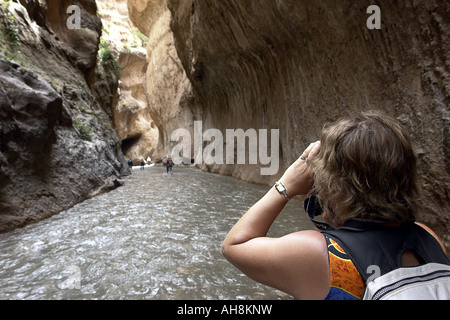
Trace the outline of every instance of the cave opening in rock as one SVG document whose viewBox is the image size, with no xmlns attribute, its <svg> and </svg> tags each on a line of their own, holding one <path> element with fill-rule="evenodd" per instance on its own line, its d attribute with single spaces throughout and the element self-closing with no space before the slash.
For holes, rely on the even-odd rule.
<svg viewBox="0 0 450 320">
<path fill-rule="evenodd" d="M 140 139 L 142 135 L 141 133 L 135 135 L 122 140 L 122 146 L 121 146 L 123 154 L 127 154 L 130 149 L 139 142 Z"/>
</svg>

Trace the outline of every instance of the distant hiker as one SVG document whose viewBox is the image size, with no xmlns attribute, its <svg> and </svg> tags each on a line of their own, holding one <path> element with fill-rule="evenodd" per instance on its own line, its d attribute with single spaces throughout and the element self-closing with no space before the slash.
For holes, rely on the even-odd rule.
<svg viewBox="0 0 450 320">
<path fill-rule="evenodd" d="M 145 163 L 143 159 L 142 159 L 140 163 L 141 165 L 141 170 L 144 170 Z"/>
<path fill-rule="evenodd" d="M 129 168 L 132 168 L 133 166 L 133 162 L 130 158 L 128 161 Z"/>
<path fill-rule="evenodd" d="M 171 158 L 170 156 L 167 160 L 166 165 L 166 170 L 168 175 L 170 171 L 171 176 L 173 173 L 173 172 L 172 168 L 174 164 Z"/>
</svg>

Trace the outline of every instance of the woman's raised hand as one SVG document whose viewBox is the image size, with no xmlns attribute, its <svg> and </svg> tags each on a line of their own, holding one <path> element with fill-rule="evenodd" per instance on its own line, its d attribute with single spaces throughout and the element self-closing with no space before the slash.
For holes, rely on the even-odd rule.
<svg viewBox="0 0 450 320">
<path fill-rule="evenodd" d="M 311 190 L 314 184 L 314 173 L 309 163 L 311 161 L 319 154 L 321 145 L 319 140 L 315 143 L 311 143 L 307 149 L 303 153 L 300 158 L 296 161 L 286 170 L 284 174 L 280 180 L 285 187 L 288 195 L 291 198 L 298 195 L 304 195 L 308 194 Z"/>
</svg>

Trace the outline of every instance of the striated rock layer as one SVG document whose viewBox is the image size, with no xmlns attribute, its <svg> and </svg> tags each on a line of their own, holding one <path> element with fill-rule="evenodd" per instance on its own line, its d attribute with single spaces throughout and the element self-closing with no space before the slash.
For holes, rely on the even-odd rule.
<svg viewBox="0 0 450 320">
<path fill-rule="evenodd" d="M 191 96 L 179 110 L 191 109 L 193 117 L 183 127 L 192 126 L 193 120 L 203 120 L 203 129 L 216 128 L 223 132 L 227 129 L 280 129 L 280 172 L 273 176 L 261 176 L 258 166 L 244 165 L 219 165 L 203 166 L 212 171 L 259 183 L 272 183 L 290 163 L 297 158 L 310 142 L 317 140 L 324 124 L 358 110 L 380 109 L 397 118 L 410 130 L 417 151 L 422 178 L 424 210 L 421 220 L 433 227 L 449 245 L 450 204 L 449 200 L 450 170 L 449 146 L 450 50 L 450 2 L 436 0 L 396 1 L 381 0 L 377 2 L 381 10 L 381 30 L 367 28 L 369 1 L 316 1 L 280 0 L 246 1 L 236 0 L 218 1 L 166 0 L 171 13 L 171 26 L 177 54 L 191 85 Z M 162 110 L 154 113 L 163 113 L 167 105 L 160 102 L 160 96 L 148 89 L 146 98 Z M 139 9 L 135 1 L 129 1 L 141 13 L 159 1 L 139 1 Z M 164 120 L 155 117 L 156 124 L 164 130 Z"/>
<path fill-rule="evenodd" d="M 47 0 L 47 1 L 28 0 L 10 3 L 9 10 L 15 19 L 8 19 L 9 13 L 1 11 L 0 17 L 1 31 L 5 33 L 3 26 L 15 25 L 15 31 L 2 35 L 0 63 L 0 232 L 4 232 L 36 222 L 62 211 L 88 198 L 122 185 L 122 176 L 129 173 L 121 148 L 121 141 L 111 123 L 112 106 L 117 103 L 118 75 L 110 61 L 97 62 L 97 54 L 102 23 L 97 16 L 96 2 L 92 0 L 66 1 Z M 66 10 L 69 5 L 76 5 L 80 10 L 80 28 L 70 29 L 66 25 L 70 15 Z M 20 42 L 13 41 L 14 32 L 20 38 Z"/>
</svg>

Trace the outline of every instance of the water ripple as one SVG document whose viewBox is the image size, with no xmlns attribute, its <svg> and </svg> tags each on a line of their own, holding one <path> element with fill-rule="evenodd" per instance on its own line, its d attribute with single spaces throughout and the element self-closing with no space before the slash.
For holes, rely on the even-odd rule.
<svg viewBox="0 0 450 320">
<path fill-rule="evenodd" d="M 268 188 L 240 182 L 234 179 L 201 172 L 195 169 L 177 168 L 173 176 L 166 176 L 162 168 L 134 172 L 127 180 L 125 186 L 107 194 L 86 201 L 69 210 L 40 223 L 0 236 L 0 299 L 222 299 L 285 299 L 290 297 L 275 290 L 254 282 L 238 271 L 221 256 L 220 249 L 221 243 L 227 232 L 246 210 L 266 192 Z M 310 223 L 301 213 L 301 203 L 292 201 L 271 230 L 271 235 L 275 236 L 311 227 Z"/>
</svg>

